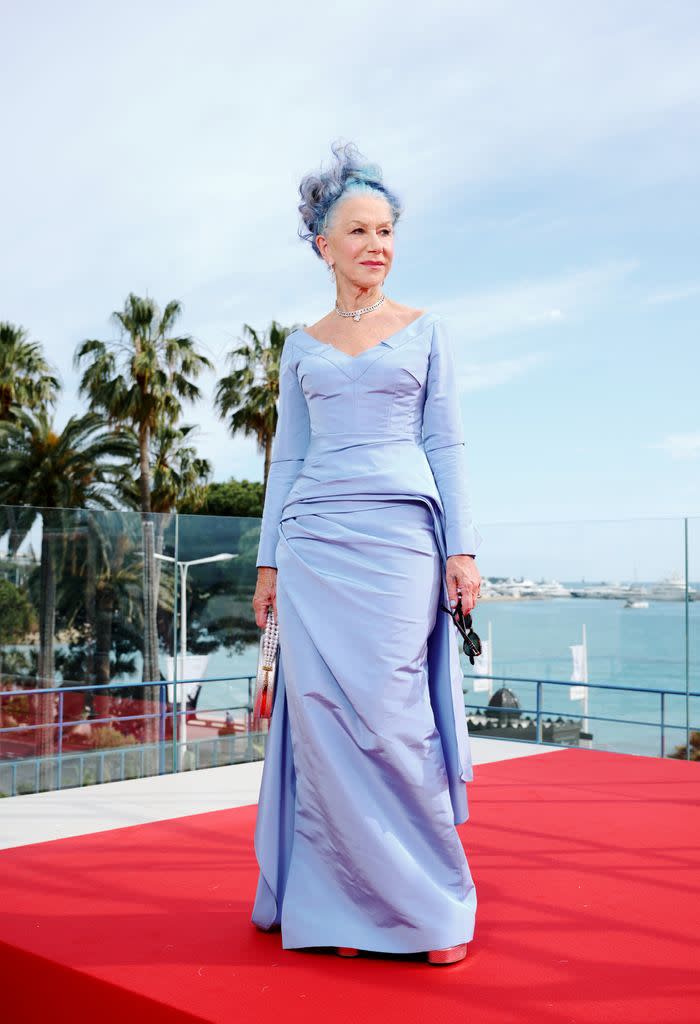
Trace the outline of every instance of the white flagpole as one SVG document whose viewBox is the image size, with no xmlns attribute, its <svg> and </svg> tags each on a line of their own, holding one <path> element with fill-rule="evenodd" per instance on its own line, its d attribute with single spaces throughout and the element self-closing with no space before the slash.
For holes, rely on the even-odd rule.
<svg viewBox="0 0 700 1024">
<path fill-rule="evenodd" d="M 588 672 L 586 626 L 583 622 L 582 627 L 583 666 L 583 681 L 587 684 L 589 679 Z M 588 702 L 589 690 L 587 685 L 584 690 L 583 711 L 583 727 L 585 732 L 589 732 L 588 713 Z"/>
</svg>

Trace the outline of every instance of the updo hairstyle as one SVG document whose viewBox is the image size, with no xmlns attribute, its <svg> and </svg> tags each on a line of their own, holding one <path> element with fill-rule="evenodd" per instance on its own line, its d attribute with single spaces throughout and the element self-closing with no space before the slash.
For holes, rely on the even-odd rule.
<svg viewBox="0 0 700 1024">
<path fill-rule="evenodd" d="M 392 224 L 396 223 L 403 209 L 400 199 L 383 184 L 381 167 L 365 160 L 352 142 L 346 143 L 336 142 L 330 145 L 335 158 L 335 165 L 328 171 L 311 172 L 303 177 L 298 190 L 302 200 L 298 207 L 303 224 L 298 231 L 299 237 L 309 242 L 318 257 L 323 258 L 315 240 L 319 234 L 326 235 L 333 221 L 331 214 L 338 200 L 350 194 L 367 193 L 381 194 L 388 201 L 392 214 Z"/>
</svg>

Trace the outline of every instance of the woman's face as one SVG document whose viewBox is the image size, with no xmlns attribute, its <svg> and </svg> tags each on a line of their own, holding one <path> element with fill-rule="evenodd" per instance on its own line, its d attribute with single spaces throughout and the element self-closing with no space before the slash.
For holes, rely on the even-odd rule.
<svg viewBox="0 0 700 1024">
<path fill-rule="evenodd" d="M 325 260 L 333 265 L 337 281 L 345 279 L 355 286 L 364 289 L 380 286 L 388 274 L 393 260 L 394 244 L 394 234 L 390 204 L 383 196 L 364 193 L 342 199 L 331 212 L 331 225 L 326 236 L 317 235 L 317 243 Z"/>
</svg>

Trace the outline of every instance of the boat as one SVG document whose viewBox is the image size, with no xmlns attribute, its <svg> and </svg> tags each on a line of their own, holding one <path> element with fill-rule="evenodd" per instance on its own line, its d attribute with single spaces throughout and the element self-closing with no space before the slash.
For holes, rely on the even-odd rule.
<svg viewBox="0 0 700 1024">
<path fill-rule="evenodd" d="M 601 584 L 572 589 L 570 593 L 572 597 L 616 599 L 641 599 L 647 595 L 645 589 L 636 584 L 624 584 L 620 582 L 602 582 Z"/>
<path fill-rule="evenodd" d="M 686 589 L 684 579 L 678 572 L 649 588 L 648 595 L 652 600 L 659 601 L 684 601 Z M 688 588 L 688 600 L 693 601 L 697 599 L 697 590 L 689 585 Z"/>
</svg>

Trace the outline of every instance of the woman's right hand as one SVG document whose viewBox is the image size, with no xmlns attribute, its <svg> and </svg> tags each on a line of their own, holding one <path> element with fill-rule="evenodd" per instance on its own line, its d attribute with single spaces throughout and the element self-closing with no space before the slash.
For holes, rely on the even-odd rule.
<svg viewBox="0 0 700 1024">
<path fill-rule="evenodd" d="M 275 622 L 277 622 L 276 587 L 277 568 L 261 565 L 258 569 L 257 585 L 252 603 L 255 613 L 255 620 L 259 628 L 264 629 L 266 625 L 268 607 L 272 605 Z"/>
</svg>

